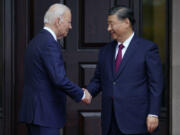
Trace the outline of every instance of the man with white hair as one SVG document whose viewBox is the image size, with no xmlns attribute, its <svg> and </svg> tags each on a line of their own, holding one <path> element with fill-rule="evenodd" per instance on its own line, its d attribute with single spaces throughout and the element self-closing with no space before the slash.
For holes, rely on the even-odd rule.
<svg viewBox="0 0 180 135">
<path fill-rule="evenodd" d="M 67 36 L 69 29 L 72 29 L 71 22 L 71 13 L 70 9 L 66 6 L 62 4 L 53 4 L 47 11 L 44 17 L 44 27 L 42 31 L 36 36 L 32 40 L 27 47 L 25 55 L 24 72 L 24 93 L 20 112 L 19 117 L 20 122 L 24 122 L 28 128 L 28 135 L 59 135 L 59 129 L 64 127 L 65 120 L 65 116 L 66 94 L 68 95 L 77 102 L 82 101 L 88 104 L 91 102 L 91 96 L 87 90 L 83 89 L 83 90 L 67 78 L 64 67 L 64 61 L 61 52 L 61 47 L 57 41 L 57 40 Z"/>
</svg>

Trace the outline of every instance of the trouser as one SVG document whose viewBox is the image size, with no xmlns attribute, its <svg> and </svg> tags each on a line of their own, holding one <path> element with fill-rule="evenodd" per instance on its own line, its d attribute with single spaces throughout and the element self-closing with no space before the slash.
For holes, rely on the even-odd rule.
<svg viewBox="0 0 180 135">
<path fill-rule="evenodd" d="M 60 135 L 60 134 L 59 130 L 61 129 L 56 128 L 46 127 L 38 125 L 31 124 L 27 124 L 28 131 L 28 135 Z"/>
</svg>

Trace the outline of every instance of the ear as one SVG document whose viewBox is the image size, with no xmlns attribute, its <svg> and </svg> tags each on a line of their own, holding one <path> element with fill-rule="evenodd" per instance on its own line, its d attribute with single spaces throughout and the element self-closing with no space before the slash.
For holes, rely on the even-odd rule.
<svg viewBox="0 0 180 135">
<path fill-rule="evenodd" d="M 54 23 L 55 23 L 56 26 L 60 25 L 60 19 L 58 18 L 56 18 Z"/>
<path fill-rule="evenodd" d="M 129 19 L 127 17 L 125 20 L 124 18 L 124 23 L 125 23 L 127 27 L 131 27 L 131 24 Z"/>
<path fill-rule="evenodd" d="M 129 25 L 130 25 L 130 21 L 127 17 L 125 20 L 124 18 L 124 22 Z"/>
</svg>

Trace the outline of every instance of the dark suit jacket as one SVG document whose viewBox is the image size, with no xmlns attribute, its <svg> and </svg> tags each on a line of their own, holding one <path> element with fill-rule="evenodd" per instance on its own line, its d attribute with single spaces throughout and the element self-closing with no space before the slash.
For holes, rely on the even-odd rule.
<svg viewBox="0 0 180 135">
<path fill-rule="evenodd" d="M 80 101 L 83 95 L 83 91 L 76 85 L 70 81 L 68 79 L 65 72 L 64 65 L 64 61 L 61 52 L 61 47 L 58 43 L 48 31 L 43 29 L 29 44 L 27 47 L 25 55 L 24 74 L 24 93 L 21 107 L 19 117 L 19 121 L 27 123 L 32 123 L 48 127 L 53 127 L 60 128 L 64 126 L 65 118 L 66 94 L 78 102 Z"/>
<path fill-rule="evenodd" d="M 119 127 L 122 132 L 128 134 L 132 134 L 143 133 L 147 132 L 146 123 L 146 118 L 148 114 L 152 114 L 159 115 L 160 109 L 160 105 L 162 89 L 162 70 L 161 63 L 158 51 L 157 45 L 151 42 L 138 37 L 135 35 L 132 40 L 124 56 L 118 72 L 119 73 L 115 73 L 115 48 L 118 43 L 114 41 L 108 44 L 100 50 L 99 59 L 94 77 L 90 83 L 87 88 L 94 97 L 98 92 L 102 91 L 102 129 L 103 135 L 106 135 L 109 129 L 111 120 L 112 112 L 112 108 L 114 109 L 115 115 L 116 120 Z"/>
</svg>

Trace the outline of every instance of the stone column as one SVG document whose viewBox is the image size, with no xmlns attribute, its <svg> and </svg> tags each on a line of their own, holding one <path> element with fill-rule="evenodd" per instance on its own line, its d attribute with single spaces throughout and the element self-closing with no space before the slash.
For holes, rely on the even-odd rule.
<svg viewBox="0 0 180 135">
<path fill-rule="evenodd" d="M 172 57 L 171 58 L 171 89 L 170 104 L 171 102 L 170 109 L 171 113 L 170 119 L 171 131 L 172 135 L 180 135 L 180 0 L 172 0 L 172 37 L 171 47 L 171 51 L 170 53 Z"/>
</svg>

